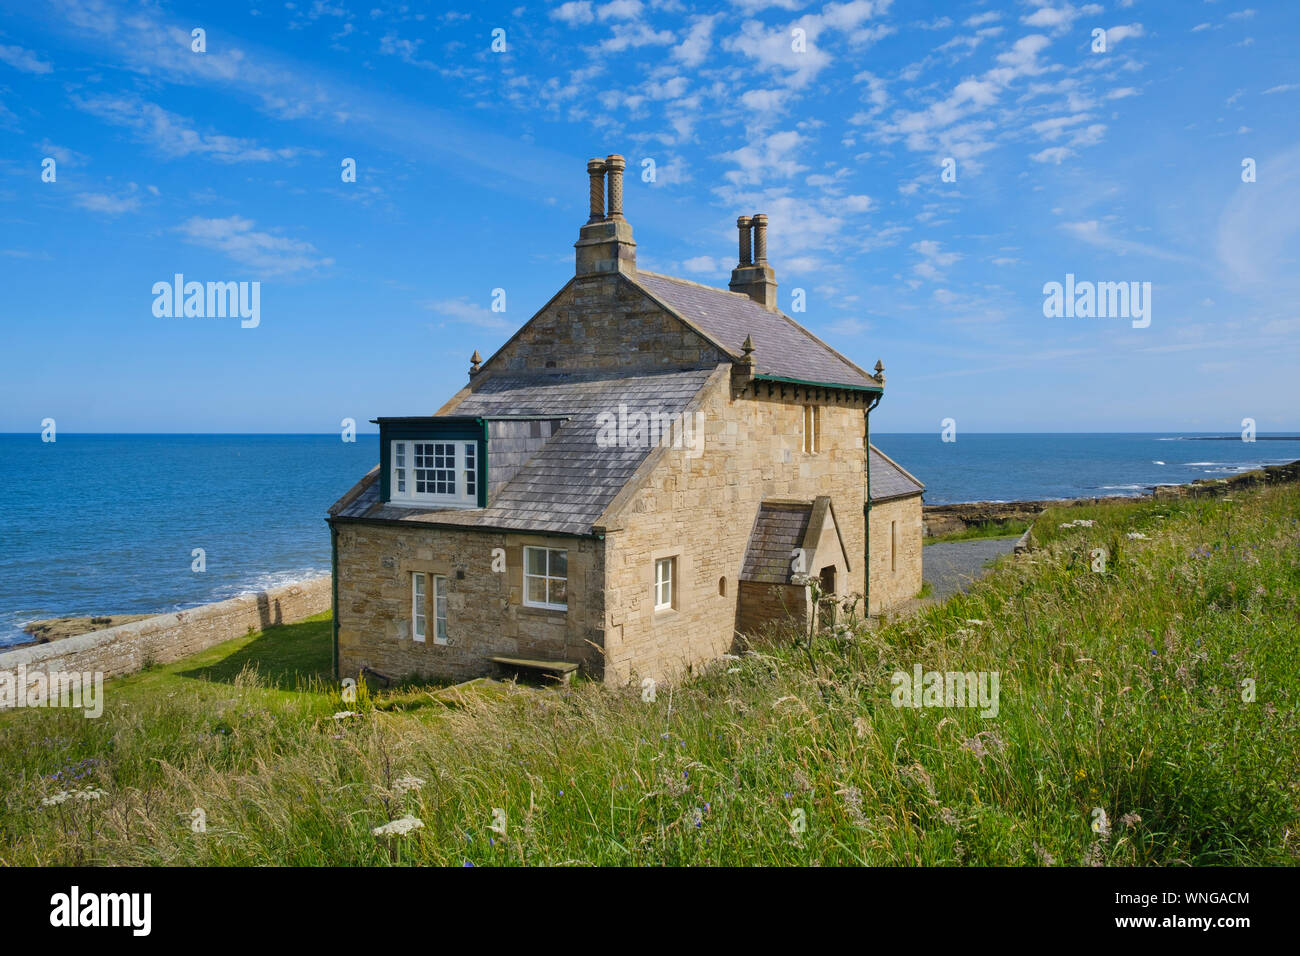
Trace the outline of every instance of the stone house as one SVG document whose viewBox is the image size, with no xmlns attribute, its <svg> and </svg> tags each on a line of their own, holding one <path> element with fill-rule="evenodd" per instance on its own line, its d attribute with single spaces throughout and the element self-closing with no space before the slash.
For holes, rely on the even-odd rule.
<svg viewBox="0 0 1300 956">
<path fill-rule="evenodd" d="M 431 416 L 379 418 L 381 462 L 328 511 L 334 552 L 335 665 L 340 677 L 365 671 L 457 681 L 511 667 L 574 668 L 609 683 L 674 679 L 731 650 L 737 633 L 814 614 L 808 577 L 841 601 L 858 594 L 857 610 L 875 613 L 916 595 L 921 586 L 922 484 L 869 443 L 870 413 L 885 393 L 883 364 L 865 372 L 779 311 L 763 215 L 739 218 L 739 261 L 727 290 L 638 270 L 632 229 L 622 212 L 623 157 L 590 160 L 590 217 L 578 234 L 575 276 L 486 362 L 475 351 L 467 384 Z"/>
</svg>

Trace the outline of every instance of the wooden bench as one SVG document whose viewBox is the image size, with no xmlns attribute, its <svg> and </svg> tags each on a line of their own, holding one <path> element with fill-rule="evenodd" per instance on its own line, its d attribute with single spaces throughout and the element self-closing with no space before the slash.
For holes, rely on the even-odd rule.
<svg viewBox="0 0 1300 956">
<path fill-rule="evenodd" d="M 580 665 L 576 662 L 495 656 L 490 658 L 491 661 L 507 668 L 537 672 L 548 678 L 567 683 Z"/>
</svg>

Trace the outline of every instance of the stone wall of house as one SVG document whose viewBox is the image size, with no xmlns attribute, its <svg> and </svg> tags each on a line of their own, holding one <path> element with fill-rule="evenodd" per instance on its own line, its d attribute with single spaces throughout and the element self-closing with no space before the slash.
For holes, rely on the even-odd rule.
<svg viewBox="0 0 1300 956">
<path fill-rule="evenodd" d="M 102 673 L 106 678 L 133 673 L 148 664 L 168 664 L 216 645 L 275 625 L 292 623 L 330 609 L 331 595 L 330 577 L 324 576 L 182 611 L 164 614 L 111 628 L 37 645 L 21 647 L 0 653 L 0 671 L 15 672 L 21 664 L 32 675 L 54 671 Z"/>
<path fill-rule="evenodd" d="M 874 503 L 870 512 L 870 536 L 871 568 L 870 613 L 874 614 L 915 597 L 922 587 L 923 536 L 922 531 L 922 499 L 920 495 Z M 891 544 L 891 525 L 893 537 Z"/>
<path fill-rule="evenodd" d="M 653 370 L 710 367 L 728 358 L 649 298 L 642 290 L 620 275 L 582 276 L 572 281 L 484 366 L 474 386 L 492 374 L 531 371 Z"/>
<path fill-rule="evenodd" d="M 745 635 L 760 633 L 768 624 L 787 625 L 803 629 L 806 624 L 809 607 L 808 588 L 800 586 L 740 581 L 736 630 Z"/>
<path fill-rule="evenodd" d="M 584 671 L 599 679 L 603 674 L 604 571 L 602 543 L 597 539 L 442 528 L 412 524 L 400 526 L 349 524 L 339 525 L 338 558 L 339 675 L 355 677 L 364 666 L 396 679 L 415 676 L 438 680 L 457 681 L 494 673 L 499 669 L 488 660 L 492 655 L 582 662 Z M 568 553 L 568 611 L 530 608 L 523 603 L 523 549 L 526 545 L 562 549 Z M 435 643 L 432 620 L 424 643 L 412 638 L 412 572 L 446 576 L 448 584 L 448 643 Z M 494 570 L 494 549 L 504 549 L 504 571 Z"/>
<path fill-rule="evenodd" d="M 615 502 L 607 514 L 606 551 L 609 614 L 606 620 L 607 680 L 618 682 L 646 676 L 669 681 L 729 651 L 738 622 L 739 571 L 762 499 L 811 500 L 822 493 L 831 496 L 852 570 L 836 582 L 841 593 L 863 593 L 865 565 L 864 407 L 839 404 L 821 392 L 782 387 L 733 398 L 729 369 L 723 369 L 709 382 L 698 401 L 706 436 L 703 456 L 691 458 L 691 449 L 654 449 L 638 479 Z M 678 559 L 677 607 L 656 612 L 653 599 L 655 560 L 671 556 Z M 813 455 L 802 452 L 803 400 L 822 404 L 822 452 Z"/>
</svg>

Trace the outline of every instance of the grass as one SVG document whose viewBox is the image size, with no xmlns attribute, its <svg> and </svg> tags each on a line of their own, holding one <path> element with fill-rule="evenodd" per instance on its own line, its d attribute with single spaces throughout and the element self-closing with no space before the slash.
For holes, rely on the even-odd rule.
<svg viewBox="0 0 1300 956">
<path fill-rule="evenodd" d="M 557 690 L 514 688 L 462 695 L 410 685 L 345 705 L 329 677 L 329 623 L 322 617 L 221 646 L 182 663 L 109 683 L 104 717 L 94 721 L 53 709 L 0 714 L 0 864 L 477 865 L 689 864 L 1294 865 L 1300 857 L 1300 723 L 1295 696 L 1300 683 L 1300 488 L 1283 486 L 1214 499 L 1048 511 L 1035 524 L 1041 551 L 1002 563 L 969 592 L 906 617 L 814 636 L 777 633 L 647 702 L 636 685 L 614 691 L 588 682 Z M 1001 705 L 996 719 L 965 708 L 894 708 L 891 673 L 924 670 L 998 671 Z M 375 837 L 371 829 L 411 813 L 424 827 L 402 837 Z M 43 805 L 42 799 L 74 789 L 103 791 L 98 798 Z M 206 833 L 190 826 L 196 808 L 206 817 Z M 1092 571 L 1097 548 L 1105 551 L 1105 572 Z M 1059 527 L 1081 517 L 1094 525 Z"/>
<path fill-rule="evenodd" d="M 969 525 L 959 531 L 924 538 L 923 542 L 926 546 L 943 542 L 986 539 L 1019 538 L 1030 526 L 1030 522 L 1015 520 L 1009 520 L 1005 522 L 988 521 Z"/>
</svg>

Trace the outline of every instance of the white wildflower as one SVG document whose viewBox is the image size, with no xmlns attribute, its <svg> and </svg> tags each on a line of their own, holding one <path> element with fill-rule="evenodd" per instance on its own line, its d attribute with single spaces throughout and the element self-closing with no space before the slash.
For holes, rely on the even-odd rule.
<svg viewBox="0 0 1300 956">
<path fill-rule="evenodd" d="M 393 782 L 393 790 L 399 794 L 404 794 L 410 791 L 417 790 L 424 786 L 426 781 L 424 779 L 409 775 L 407 775 Z"/>
<path fill-rule="evenodd" d="M 1091 828 L 1093 832 L 1104 838 L 1109 837 L 1111 833 L 1110 824 L 1106 813 L 1103 808 L 1094 808 L 1092 812 L 1092 819 Z"/>
<path fill-rule="evenodd" d="M 408 815 L 372 829 L 372 836 L 404 836 L 416 830 L 422 829 L 424 825 L 420 819 L 412 815 Z"/>
<path fill-rule="evenodd" d="M 71 791 L 61 791 L 51 796 L 42 799 L 42 806 L 53 806 L 60 805 L 71 799 L 80 800 L 84 802 L 100 799 L 104 794 L 103 790 L 96 788 L 88 788 L 83 790 L 75 789 Z"/>
<path fill-rule="evenodd" d="M 1126 538 L 1130 540 L 1149 540 L 1146 535 L 1140 532 L 1130 532 L 1126 534 Z"/>
<path fill-rule="evenodd" d="M 359 712 L 351 711 L 341 711 L 334 714 L 332 719 L 337 720 L 343 720 L 360 716 Z"/>
<path fill-rule="evenodd" d="M 976 626 L 983 626 L 986 622 L 982 620 L 978 619 L 965 619 L 965 623 L 970 624 Z"/>
</svg>

